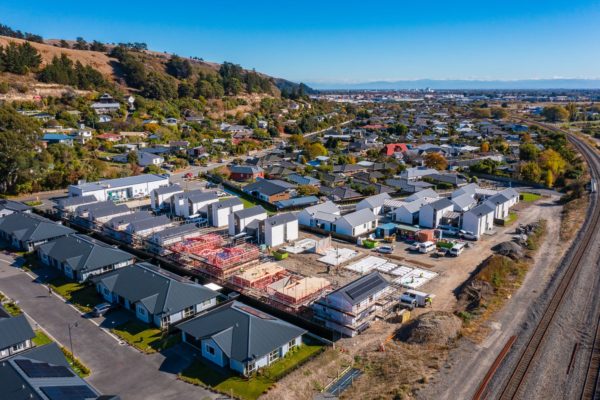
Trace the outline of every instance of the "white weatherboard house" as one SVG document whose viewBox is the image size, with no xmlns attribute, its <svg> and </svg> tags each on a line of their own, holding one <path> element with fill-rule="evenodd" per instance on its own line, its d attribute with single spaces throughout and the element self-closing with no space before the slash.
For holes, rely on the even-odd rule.
<svg viewBox="0 0 600 400">
<path fill-rule="evenodd" d="M 91 195 L 95 196 L 98 201 L 104 201 L 108 200 L 123 201 L 149 196 L 153 190 L 163 186 L 170 185 L 168 176 L 149 174 L 140 175 L 122 178 L 106 180 L 102 180 L 97 182 L 84 183 L 76 185 L 70 185 L 68 188 L 69 196 L 84 196 Z"/>
<path fill-rule="evenodd" d="M 307 331 L 263 312 L 233 300 L 177 326 L 182 332 L 183 341 L 199 349 L 203 358 L 223 368 L 228 368 L 235 371 L 244 376 L 251 375 L 260 368 L 265 367 L 283 357 L 291 350 L 302 345 L 302 337 Z"/>
<path fill-rule="evenodd" d="M 483 203 L 469 210 L 463 214 L 462 223 L 462 229 L 473 233 L 478 238 L 484 233 L 493 229 L 494 217 L 494 207 L 487 203 Z"/>
<path fill-rule="evenodd" d="M 97 290 L 107 302 L 120 305 L 124 308 L 134 312 L 137 318 L 144 322 L 165 328 L 172 324 L 195 315 L 215 305 L 218 293 L 198 284 L 192 283 L 177 275 L 171 274 L 153 265 L 146 263 L 139 263 L 93 278 Z"/>
<path fill-rule="evenodd" d="M 454 206 L 454 211 L 463 212 L 467 211 L 477 205 L 477 200 L 469 194 L 467 193 L 452 198 L 451 201 Z"/>
<path fill-rule="evenodd" d="M 446 198 L 442 198 L 433 202 L 425 204 L 421 208 L 419 212 L 419 226 L 427 228 L 436 228 L 439 224 L 441 219 L 446 212 L 452 212 L 454 207 L 453 203 Z"/>
<path fill-rule="evenodd" d="M 0 305 L 0 360 L 4 359 L 20 352 L 27 350 L 33 346 L 33 340 L 36 336 L 25 315 L 12 316 Z"/>
<path fill-rule="evenodd" d="M 308 207 L 299 212 L 298 217 L 300 226 L 301 225 L 312 227 L 316 227 L 327 230 L 331 230 L 330 226 L 341 214 L 339 206 L 329 200 L 327 202 Z"/>
<path fill-rule="evenodd" d="M 173 196 L 177 194 L 183 193 L 183 189 L 177 184 L 168 186 L 164 186 L 153 190 L 150 195 L 151 203 L 151 208 L 156 211 L 164 209 L 170 207 L 170 201 Z"/>
<path fill-rule="evenodd" d="M 334 330 L 346 336 L 352 337 L 367 329 L 384 303 L 383 299 L 390 293 L 390 285 L 384 277 L 377 272 L 372 272 L 323 297 L 312 305 L 316 319 L 322 321 L 327 328 Z"/>
<path fill-rule="evenodd" d="M 419 213 L 422 207 L 427 204 L 433 202 L 437 200 L 437 198 L 424 197 L 426 198 L 417 198 L 413 200 L 402 205 L 394 210 L 392 215 L 392 219 L 396 222 L 409 225 L 415 225 L 419 223 Z"/>
<path fill-rule="evenodd" d="M 262 206 L 256 206 L 254 207 L 240 210 L 232 213 L 228 215 L 229 221 L 229 226 L 228 230 L 230 235 L 236 235 L 244 232 L 247 226 L 254 221 L 262 221 L 267 219 L 267 214 Z"/>
<path fill-rule="evenodd" d="M 229 220 L 229 215 L 233 213 L 244 209 L 243 203 L 240 199 L 236 197 L 232 197 L 224 200 L 209 204 L 207 207 L 208 220 L 210 225 L 216 227 L 223 227 L 228 226 Z"/>
<path fill-rule="evenodd" d="M 356 207 L 357 211 L 364 209 L 369 209 L 376 215 L 381 214 L 384 204 L 385 200 L 387 200 L 391 198 L 389 194 L 384 192 L 377 195 L 371 196 L 359 202 Z"/>
<path fill-rule="evenodd" d="M 488 198 L 485 202 L 495 209 L 494 218 L 499 219 L 505 219 L 508 217 L 511 206 L 512 207 L 519 202 L 519 194 L 515 189 L 509 188 L 502 191 L 495 195 Z"/>
<path fill-rule="evenodd" d="M 259 242 L 271 247 L 277 246 L 298 239 L 298 218 L 292 213 L 285 213 L 269 217 L 269 218 L 259 222 Z"/>
<path fill-rule="evenodd" d="M 173 196 L 171 200 L 175 215 L 186 218 L 196 218 L 207 213 L 207 206 L 211 204 L 219 201 L 217 193 L 211 192 L 204 192 L 200 190 L 195 190 L 188 192 L 180 193 Z"/>
<path fill-rule="evenodd" d="M 354 237 L 358 237 L 369 233 L 376 229 L 378 224 L 378 219 L 370 209 L 364 209 L 342 216 L 335 220 L 331 231 L 337 233 Z"/>
</svg>

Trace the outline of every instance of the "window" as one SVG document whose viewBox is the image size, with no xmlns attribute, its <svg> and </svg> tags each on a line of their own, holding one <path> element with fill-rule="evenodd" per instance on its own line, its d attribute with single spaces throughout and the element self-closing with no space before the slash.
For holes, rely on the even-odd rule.
<svg viewBox="0 0 600 400">
<path fill-rule="evenodd" d="M 206 349 L 209 354 L 214 355 L 215 355 L 215 349 L 212 347 L 208 345 L 206 345 Z"/>
<path fill-rule="evenodd" d="M 12 346 L 12 350 L 16 352 L 21 350 L 25 349 L 26 345 L 25 342 L 23 342 L 16 345 Z"/>
<path fill-rule="evenodd" d="M 194 306 L 190 306 L 186 308 L 185 308 L 183 312 L 183 317 L 185 318 L 193 315 L 194 313 Z"/>
<path fill-rule="evenodd" d="M 247 374 L 248 374 L 256 370 L 256 366 L 255 362 L 252 362 L 247 364 L 246 369 Z"/>
<path fill-rule="evenodd" d="M 269 364 L 271 363 L 279 358 L 279 349 L 275 349 L 277 350 L 273 350 L 270 354 L 269 352 L 268 360 Z"/>
<path fill-rule="evenodd" d="M 295 339 L 291 341 L 288 344 L 288 346 L 289 350 L 294 349 L 292 348 L 296 347 L 296 341 Z"/>
</svg>

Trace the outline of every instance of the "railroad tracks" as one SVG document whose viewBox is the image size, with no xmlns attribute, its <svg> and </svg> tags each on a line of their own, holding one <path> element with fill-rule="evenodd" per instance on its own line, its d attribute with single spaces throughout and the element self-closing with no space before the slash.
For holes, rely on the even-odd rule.
<svg viewBox="0 0 600 400">
<path fill-rule="evenodd" d="M 597 193 L 593 193 L 591 198 L 587 224 L 584 229 L 583 235 L 553 295 L 532 335 L 528 340 L 517 362 L 516 366 L 502 390 L 499 397 L 502 400 L 523 398 L 523 385 L 532 367 L 533 362 L 541 348 L 549 328 L 582 263 L 583 258 L 588 248 L 593 242 L 594 233 L 600 228 L 600 207 Z M 600 365 L 600 320 L 595 331 L 594 345 L 588 364 L 588 371 L 582 392 L 581 398 L 587 400 L 600 399 L 599 392 L 600 388 L 598 384 Z M 580 139 L 568 134 L 568 139 L 581 153 L 588 163 L 590 168 L 590 173 L 597 182 L 600 177 L 600 156 Z M 540 124 L 544 128 L 556 131 L 556 128 Z"/>
</svg>

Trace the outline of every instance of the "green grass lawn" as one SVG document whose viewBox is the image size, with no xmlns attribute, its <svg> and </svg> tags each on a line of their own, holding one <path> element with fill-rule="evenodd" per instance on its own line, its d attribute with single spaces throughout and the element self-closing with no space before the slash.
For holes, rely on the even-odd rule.
<svg viewBox="0 0 600 400">
<path fill-rule="evenodd" d="M 163 337 L 164 332 L 160 329 L 153 327 L 136 320 L 131 320 L 115 328 L 111 329 L 111 331 L 124 340 L 141 351 L 148 354 L 163 350 L 172 346 L 180 342 L 180 335 L 171 335 Z"/>
<path fill-rule="evenodd" d="M 232 394 L 245 400 L 255 400 L 272 386 L 281 377 L 290 370 L 301 364 L 320 351 L 324 346 L 313 344 L 306 344 L 301 346 L 273 364 L 265 368 L 258 374 L 249 379 L 244 378 L 231 371 L 222 370 L 209 364 L 207 361 L 196 360 L 180 374 L 179 378 L 186 382 L 197 385 L 210 387 L 218 391 L 228 395 Z"/>
<path fill-rule="evenodd" d="M 33 339 L 33 343 L 37 346 L 42 346 L 53 342 L 44 332 L 40 330 L 36 330 L 35 333 L 36 336 Z"/>
<path fill-rule="evenodd" d="M 505 226 L 509 225 L 513 223 L 517 220 L 518 216 L 515 212 L 509 212 L 509 214 L 505 221 Z"/>
<path fill-rule="evenodd" d="M 93 286 L 86 286 L 76 282 L 70 281 L 65 278 L 60 277 L 55 279 L 50 282 L 53 290 L 71 303 L 82 312 L 86 313 L 92 311 L 94 306 L 102 302 L 102 300 Z"/>
<path fill-rule="evenodd" d="M 2 305 L 4 308 L 10 315 L 15 316 L 22 314 L 22 312 L 18 305 L 13 302 L 7 302 L 9 303 L 5 303 Z"/>
<path fill-rule="evenodd" d="M 527 202 L 534 202 L 541 198 L 541 195 L 533 193 L 523 192 L 522 194 L 521 192 L 522 200 L 522 201 Z"/>
</svg>

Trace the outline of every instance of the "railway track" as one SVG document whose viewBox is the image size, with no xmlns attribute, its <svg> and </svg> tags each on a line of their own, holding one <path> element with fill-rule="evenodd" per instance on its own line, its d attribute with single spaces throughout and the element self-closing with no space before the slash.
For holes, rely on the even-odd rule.
<svg viewBox="0 0 600 400">
<path fill-rule="evenodd" d="M 600 206 L 597 192 L 592 194 L 590 201 L 588 223 L 584 229 L 583 235 L 554 293 L 533 333 L 527 342 L 510 377 L 503 388 L 499 398 L 502 400 L 523 398 L 523 385 L 532 366 L 533 362 L 542 346 L 548 330 L 564 298 L 570 287 L 574 277 L 580 268 L 584 256 L 596 232 L 600 227 Z M 595 331 L 594 346 L 589 360 L 587 377 L 582 392 L 581 398 L 586 400 L 599 399 L 600 386 L 598 385 L 600 365 L 600 320 Z M 597 182 L 600 177 L 600 156 L 579 138 L 568 134 L 568 139 L 581 153 L 588 163 L 591 175 Z M 556 131 L 559 129 L 543 124 L 536 124 L 546 129 Z"/>
</svg>

